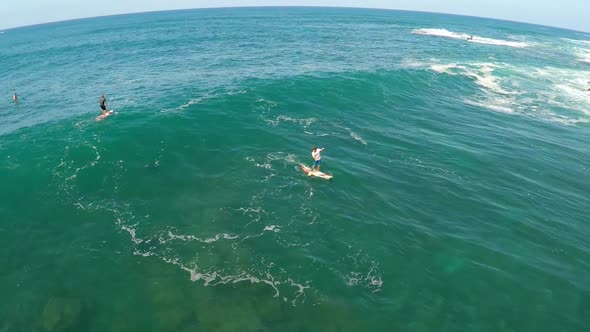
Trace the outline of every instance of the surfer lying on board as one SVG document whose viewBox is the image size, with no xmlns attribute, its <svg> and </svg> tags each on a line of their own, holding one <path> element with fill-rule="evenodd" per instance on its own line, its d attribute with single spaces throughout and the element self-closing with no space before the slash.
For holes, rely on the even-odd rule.
<svg viewBox="0 0 590 332">
<path fill-rule="evenodd" d="M 324 149 L 325 148 L 318 149 L 317 147 L 313 147 L 312 152 L 312 157 L 314 160 L 314 164 L 311 169 L 313 171 L 315 170 L 320 171 L 321 161 L 321 154 L 320 154 Z"/>
<path fill-rule="evenodd" d="M 108 104 L 106 99 L 104 95 L 104 94 L 100 96 L 99 103 L 100 107 L 102 110 L 102 116 L 105 116 L 107 112 L 107 108 Z"/>
</svg>

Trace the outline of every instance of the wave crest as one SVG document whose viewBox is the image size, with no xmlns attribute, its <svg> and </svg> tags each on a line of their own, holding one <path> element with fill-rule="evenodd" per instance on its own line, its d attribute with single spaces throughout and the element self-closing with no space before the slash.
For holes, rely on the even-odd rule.
<svg viewBox="0 0 590 332">
<path fill-rule="evenodd" d="M 465 40 L 470 42 L 482 44 L 492 45 L 513 47 L 518 48 L 523 48 L 531 46 L 529 43 L 518 41 L 510 41 L 498 39 L 489 38 L 463 33 L 453 32 L 445 29 L 427 28 L 413 29 L 412 32 L 413 34 L 434 36 Z"/>
</svg>

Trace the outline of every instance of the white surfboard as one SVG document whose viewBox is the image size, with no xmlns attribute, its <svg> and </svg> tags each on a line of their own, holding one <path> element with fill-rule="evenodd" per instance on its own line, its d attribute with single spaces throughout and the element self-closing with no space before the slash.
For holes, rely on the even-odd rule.
<svg viewBox="0 0 590 332">
<path fill-rule="evenodd" d="M 114 110 L 111 110 L 107 112 L 103 115 L 98 116 L 96 119 L 96 121 L 100 121 L 104 119 L 114 113 Z"/>
<path fill-rule="evenodd" d="M 308 176 L 312 176 L 322 178 L 328 180 L 332 179 L 333 177 L 334 176 L 318 171 L 310 171 L 312 170 L 308 167 L 302 164 L 301 163 L 301 168 Z"/>
</svg>

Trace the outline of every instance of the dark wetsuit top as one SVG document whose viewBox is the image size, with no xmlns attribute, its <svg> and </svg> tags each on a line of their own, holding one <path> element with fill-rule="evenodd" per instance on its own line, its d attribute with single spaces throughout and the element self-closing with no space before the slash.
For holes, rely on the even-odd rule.
<svg viewBox="0 0 590 332">
<path fill-rule="evenodd" d="M 101 107 L 105 107 L 106 99 L 105 97 L 100 97 L 99 102 Z"/>
</svg>

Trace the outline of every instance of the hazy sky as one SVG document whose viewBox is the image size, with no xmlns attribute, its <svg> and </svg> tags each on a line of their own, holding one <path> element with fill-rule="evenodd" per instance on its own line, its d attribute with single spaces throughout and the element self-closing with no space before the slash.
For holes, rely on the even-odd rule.
<svg viewBox="0 0 590 332">
<path fill-rule="evenodd" d="M 77 18 L 99 16 L 113 14 L 172 9 L 212 7 L 243 6 L 276 6 L 287 5 L 320 6 L 362 7 L 414 10 L 460 14 L 514 20 L 568 28 L 590 32 L 590 0 L 314 0 L 187 0 L 103 0 L 99 1 L 79 0 L 0 0 L 0 28 L 4 28 Z"/>
</svg>

